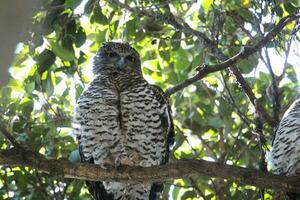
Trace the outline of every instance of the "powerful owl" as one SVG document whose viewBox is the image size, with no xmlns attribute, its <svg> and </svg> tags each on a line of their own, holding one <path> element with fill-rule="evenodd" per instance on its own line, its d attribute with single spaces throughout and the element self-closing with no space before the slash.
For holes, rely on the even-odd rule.
<svg viewBox="0 0 300 200">
<path fill-rule="evenodd" d="M 276 131 L 272 149 L 270 153 L 270 162 L 272 166 L 272 169 L 275 174 L 290 176 L 300 176 L 300 99 L 297 99 L 289 108 L 284 115 Z M 295 199 L 292 196 L 291 199 Z"/>
<path fill-rule="evenodd" d="M 163 92 L 159 87 L 150 84 L 142 77 L 141 62 L 139 56 L 136 50 L 126 43 L 122 43 L 108 42 L 103 45 L 95 56 L 93 68 L 94 78 L 82 94 L 78 100 L 73 123 L 75 133 L 78 139 L 80 156 L 82 161 L 97 164 L 104 168 L 108 166 L 134 166 L 147 167 L 165 164 L 169 158 L 169 147 L 173 141 L 174 130 L 168 102 L 166 97 Z M 136 200 L 156 199 L 158 194 L 162 189 L 162 184 L 158 183 L 150 184 L 134 183 L 102 182 L 89 182 L 88 180 L 87 185 L 94 199 L 99 200 L 121 199 Z"/>
</svg>

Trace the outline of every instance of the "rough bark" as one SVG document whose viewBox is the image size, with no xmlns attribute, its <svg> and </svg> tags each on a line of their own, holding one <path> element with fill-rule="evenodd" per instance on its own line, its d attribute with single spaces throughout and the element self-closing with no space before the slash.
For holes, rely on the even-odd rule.
<svg viewBox="0 0 300 200">
<path fill-rule="evenodd" d="M 117 181 L 121 182 L 134 181 L 145 182 L 164 181 L 169 179 L 173 179 L 185 177 L 202 177 L 200 176 L 216 177 L 233 180 L 242 185 L 251 185 L 264 188 L 280 189 L 281 191 L 300 192 L 300 179 L 296 177 L 290 177 L 280 176 L 254 169 L 250 169 L 201 160 L 182 160 L 173 162 L 165 165 L 146 168 L 134 167 L 121 167 L 117 169 L 112 168 L 107 169 L 103 169 L 96 165 L 91 164 L 75 163 L 63 160 L 48 159 L 44 156 L 35 152 L 28 150 L 14 148 L 14 149 L 0 151 L 0 165 L 13 167 L 14 166 L 26 166 L 49 174 L 55 176 L 60 176 L 66 178 L 80 179 L 96 181 L 96 180 Z"/>
</svg>

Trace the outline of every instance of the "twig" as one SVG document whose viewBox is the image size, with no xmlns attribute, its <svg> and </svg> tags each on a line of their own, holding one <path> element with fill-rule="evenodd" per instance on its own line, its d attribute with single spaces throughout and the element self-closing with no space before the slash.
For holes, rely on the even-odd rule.
<svg viewBox="0 0 300 200">
<path fill-rule="evenodd" d="M 240 160 L 242 156 L 248 149 L 251 144 L 252 144 L 256 137 L 255 135 L 252 135 L 250 139 L 246 145 L 247 146 L 244 146 L 236 157 L 234 164 L 237 164 Z"/>
<path fill-rule="evenodd" d="M 231 66 L 230 69 L 232 71 L 240 85 L 247 96 L 251 102 L 254 106 L 256 111 L 259 116 L 263 119 L 270 125 L 273 127 L 277 126 L 277 121 L 268 114 L 261 104 L 257 99 L 254 94 L 251 88 L 247 82 L 242 75 L 239 69 L 235 66 Z"/>
<path fill-rule="evenodd" d="M 197 151 L 191 144 L 189 141 L 187 136 L 183 133 L 179 127 L 175 125 L 176 130 L 176 134 L 177 133 L 181 134 L 184 139 L 190 147 L 194 155 L 194 156 L 199 157 L 199 153 Z"/>
<path fill-rule="evenodd" d="M 272 95 L 271 93 L 273 108 L 273 117 L 277 122 L 278 124 L 279 120 L 279 114 L 281 106 L 280 102 L 280 98 L 279 87 L 278 88 L 279 83 L 277 80 L 277 78 L 273 71 L 269 55 L 267 48 L 265 48 L 265 53 L 267 68 L 270 74 L 272 79 L 271 86 L 270 86 L 272 89 Z"/>
<path fill-rule="evenodd" d="M 21 148 L 19 144 L 15 139 L 7 130 L 5 126 L 0 122 L 0 131 L 11 144 L 16 148 Z"/>
<path fill-rule="evenodd" d="M 229 88 L 226 80 L 223 73 L 221 71 L 221 75 L 224 85 L 223 85 L 225 89 L 228 94 L 229 98 L 228 102 L 236 111 L 240 118 L 247 126 L 251 131 L 252 129 L 249 125 L 253 122 L 242 113 L 236 104 L 235 100 Z M 223 96 L 224 100 L 226 99 L 224 94 Z"/>
</svg>

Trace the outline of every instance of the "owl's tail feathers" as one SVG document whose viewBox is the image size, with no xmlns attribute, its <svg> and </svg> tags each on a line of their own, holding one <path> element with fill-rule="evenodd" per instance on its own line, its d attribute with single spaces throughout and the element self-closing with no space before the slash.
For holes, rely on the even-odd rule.
<svg viewBox="0 0 300 200">
<path fill-rule="evenodd" d="M 288 199 L 289 200 L 300 200 L 300 193 L 287 193 Z"/>
<path fill-rule="evenodd" d="M 114 200 L 113 195 L 108 193 L 107 192 L 102 182 L 86 181 L 86 184 L 94 200 Z"/>
<path fill-rule="evenodd" d="M 163 183 L 153 183 L 151 187 L 149 198 L 149 200 L 155 200 L 159 199 L 159 197 L 161 193 L 163 190 Z"/>
<path fill-rule="evenodd" d="M 90 193 L 94 200 L 114 200 L 113 195 L 114 194 L 109 194 L 106 190 L 102 182 L 98 181 L 86 181 L 86 184 Z M 86 160 L 83 154 L 82 147 L 83 146 L 79 145 L 79 153 L 81 160 L 81 162 L 90 163 L 94 164 L 94 161 L 92 157 L 90 159 Z"/>
</svg>

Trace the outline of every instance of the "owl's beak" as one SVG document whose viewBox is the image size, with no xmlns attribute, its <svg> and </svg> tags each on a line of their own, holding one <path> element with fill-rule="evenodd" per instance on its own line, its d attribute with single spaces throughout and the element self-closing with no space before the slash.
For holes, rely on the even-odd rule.
<svg viewBox="0 0 300 200">
<path fill-rule="evenodd" d="M 120 57 L 120 58 L 117 62 L 116 64 L 117 70 L 122 71 L 125 69 L 125 64 L 124 57 Z"/>
</svg>

